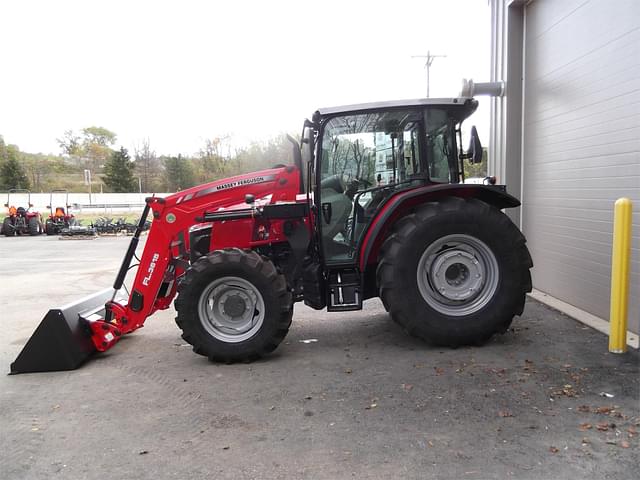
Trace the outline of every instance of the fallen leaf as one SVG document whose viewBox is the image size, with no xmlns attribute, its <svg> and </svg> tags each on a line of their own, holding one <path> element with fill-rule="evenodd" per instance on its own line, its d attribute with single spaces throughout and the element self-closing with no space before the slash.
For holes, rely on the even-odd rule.
<svg viewBox="0 0 640 480">
<path fill-rule="evenodd" d="M 582 406 L 578 406 L 578 408 L 577 408 L 579 412 L 587 413 L 591 412 L 591 410 L 589 406 L 585 405 L 580 405 Z"/>
<path fill-rule="evenodd" d="M 513 417 L 513 415 L 510 411 L 506 410 L 502 410 L 498 412 L 498 414 L 499 416 L 504 418 L 509 417 Z"/>
<path fill-rule="evenodd" d="M 137 453 L 140 455 L 144 455 L 149 453 L 148 450 L 142 450 Z"/>
<path fill-rule="evenodd" d="M 554 454 L 555 454 L 560 450 L 554 446 L 550 446 L 549 449 L 550 452 Z"/>
<path fill-rule="evenodd" d="M 409 384 L 402 384 L 401 387 L 407 392 L 411 391 L 413 389 L 413 385 Z"/>
<path fill-rule="evenodd" d="M 597 407 L 594 411 L 595 413 L 602 414 L 607 414 L 611 412 L 611 411 L 615 408 L 611 406 L 600 406 L 602 407 Z"/>
<path fill-rule="evenodd" d="M 446 371 L 443 369 L 438 367 L 434 367 L 434 368 L 436 375 L 437 376 L 441 376 Z"/>
<path fill-rule="evenodd" d="M 622 440 L 620 443 L 620 446 L 625 449 L 630 447 L 630 443 L 627 441 L 626 440 Z"/>
<path fill-rule="evenodd" d="M 634 436 L 638 433 L 635 427 L 629 427 L 628 429 L 627 427 L 627 432 L 628 432 L 630 436 Z"/>
<path fill-rule="evenodd" d="M 228 446 L 223 446 L 222 449 L 225 450 L 229 450 L 230 447 Z"/>
<path fill-rule="evenodd" d="M 592 425 L 588 423 L 582 423 L 584 424 L 580 424 L 579 429 L 581 431 L 585 431 L 592 428 Z"/>
<path fill-rule="evenodd" d="M 602 431 L 608 431 L 609 428 L 609 424 L 606 422 L 601 422 L 596 425 L 597 430 Z"/>
<path fill-rule="evenodd" d="M 347 374 L 351 374 L 352 373 L 352 369 L 350 368 L 346 368 L 344 372 Z"/>
</svg>

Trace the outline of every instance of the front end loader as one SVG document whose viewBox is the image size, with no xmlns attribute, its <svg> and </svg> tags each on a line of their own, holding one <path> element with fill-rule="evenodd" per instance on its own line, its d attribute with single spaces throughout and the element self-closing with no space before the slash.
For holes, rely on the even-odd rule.
<svg viewBox="0 0 640 480">
<path fill-rule="evenodd" d="M 483 150 L 474 127 L 471 132 L 471 146 L 463 151 L 461 124 L 478 106 L 472 97 L 373 103 L 317 110 L 304 126 L 300 146 L 292 137 L 294 164 L 204 184 L 163 198 L 149 197 L 112 288 L 75 303 L 49 311 L 12 366 L 11 373 L 75 369 L 94 353 L 111 349 L 122 336 L 141 327 L 154 312 L 175 305 L 177 325 L 194 352 L 218 362 L 250 361 L 271 353 L 286 336 L 292 321 L 294 303 L 301 301 L 312 308 L 333 311 L 359 310 L 366 299 L 379 297 L 392 318 L 412 335 L 443 346 L 478 345 L 508 328 L 514 317 L 522 313 L 527 292 L 531 290 L 531 260 L 524 236 L 501 210 L 521 205 L 502 185 L 464 184 L 464 159 L 480 162 Z M 132 283 L 125 296 L 123 286 L 149 213 L 154 218 Z"/>
</svg>

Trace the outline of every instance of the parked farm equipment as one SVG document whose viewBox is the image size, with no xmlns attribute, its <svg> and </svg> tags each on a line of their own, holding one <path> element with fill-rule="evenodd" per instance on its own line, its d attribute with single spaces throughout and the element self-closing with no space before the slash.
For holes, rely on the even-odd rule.
<svg viewBox="0 0 640 480">
<path fill-rule="evenodd" d="M 47 235 L 55 235 L 60 234 L 63 230 L 75 225 L 78 224 L 73 214 L 70 213 L 69 195 L 67 190 L 52 190 L 50 193 L 50 199 L 49 204 L 47 207 L 50 211 L 49 217 L 47 219 L 45 225 L 45 231 Z"/>
<path fill-rule="evenodd" d="M 42 216 L 36 211 L 32 211 L 33 204 L 31 202 L 29 190 L 19 189 L 11 189 L 7 194 L 7 201 L 4 206 L 8 208 L 8 214 L 4 219 L 2 225 L 2 234 L 8 237 L 19 235 L 38 235 L 43 232 Z"/>
<path fill-rule="evenodd" d="M 367 298 L 380 297 L 391 317 L 411 334 L 441 346 L 477 345 L 508 328 L 514 316 L 523 312 L 526 293 L 531 290 L 530 268 L 532 263 L 523 235 L 501 210 L 519 206 L 521 202 L 507 193 L 504 185 L 464 184 L 463 159 L 480 162 L 482 153 L 477 134 L 472 133 L 472 147 L 462 152 L 460 124 L 477 109 L 477 102 L 472 97 L 375 103 L 318 110 L 304 125 L 301 148 L 292 138 L 294 164 L 207 183 L 163 198 L 149 197 L 112 288 L 66 306 L 50 310 L 11 367 L 11 373 L 75 369 L 93 353 L 111 349 L 123 335 L 140 328 L 155 311 L 169 308 L 175 296 L 176 322 L 195 352 L 217 362 L 251 361 L 272 352 L 285 338 L 292 320 L 294 302 L 303 301 L 312 308 L 333 311 L 359 310 Z M 149 212 L 154 218 L 134 279 L 126 297 L 121 292 Z"/>
<path fill-rule="evenodd" d="M 124 218 L 122 217 L 114 221 L 114 219 L 109 217 L 100 217 L 93 222 L 92 226 L 98 234 L 102 235 L 123 233 L 128 234 L 133 234 L 135 231 L 140 220 L 139 218 L 134 222 L 129 222 Z M 145 220 L 142 226 L 142 231 L 150 230 L 151 222 Z"/>
</svg>

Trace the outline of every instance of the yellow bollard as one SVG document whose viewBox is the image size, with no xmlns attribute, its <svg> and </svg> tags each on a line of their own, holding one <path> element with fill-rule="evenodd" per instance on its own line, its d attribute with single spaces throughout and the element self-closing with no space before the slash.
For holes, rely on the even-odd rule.
<svg viewBox="0 0 640 480">
<path fill-rule="evenodd" d="M 615 202 L 612 258 L 611 284 L 609 353 L 623 353 L 627 351 L 626 337 L 627 333 L 627 323 L 631 245 L 632 203 L 629 198 L 620 198 Z"/>
</svg>

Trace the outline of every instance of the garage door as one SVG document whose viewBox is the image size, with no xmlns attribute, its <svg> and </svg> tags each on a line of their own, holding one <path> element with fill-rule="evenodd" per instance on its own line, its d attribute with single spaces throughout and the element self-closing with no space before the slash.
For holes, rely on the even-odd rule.
<svg viewBox="0 0 640 480">
<path fill-rule="evenodd" d="M 636 0 L 534 0 L 525 8 L 524 63 L 523 170 L 523 226 L 535 263 L 533 287 L 606 320 L 609 315 L 610 271 L 613 203 L 618 197 L 630 197 L 635 205 L 629 328 L 637 333 L 640 321 L 639 297 L 640 287 L 639 215 L 640 203 L 640 2 Z"/>
</svg>

